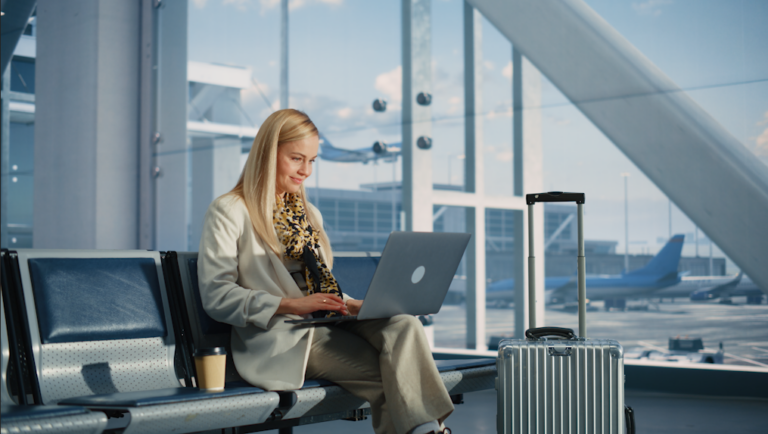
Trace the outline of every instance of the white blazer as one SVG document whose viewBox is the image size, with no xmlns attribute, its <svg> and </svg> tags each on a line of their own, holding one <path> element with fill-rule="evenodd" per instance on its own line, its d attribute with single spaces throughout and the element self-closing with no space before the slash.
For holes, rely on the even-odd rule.
<svg viewBox="0 0 768 434">
<path fill-rule="evenodd" d="M 213 201 L 206 214 L 199 248 L 198 265 L 199 286 L 204 309 L 215 320 L 232 325 L 231 345 L 233 359 L 239 375 L 249 383 L 267 390 L 282 390 L 300 388 L 303 384 L 314 328 L 283 323 L 287 319 L 301 319 L 299 315 L 275 315 L 282 298 L 299 298 L 304 296 L 285 266 L 281 258 L 262 244 L 261 239 L 255 234 L 244 200 L 232 195 L 225 195 Z M 322 226 L 322 216 L 314 206 L 307 204 L 306 208 L 313 221 Z M 319 255 L 325 260 L 325 254 L 321 246 Z M 345 301 L 350 298 L 344 295 Z"/>
</svg>

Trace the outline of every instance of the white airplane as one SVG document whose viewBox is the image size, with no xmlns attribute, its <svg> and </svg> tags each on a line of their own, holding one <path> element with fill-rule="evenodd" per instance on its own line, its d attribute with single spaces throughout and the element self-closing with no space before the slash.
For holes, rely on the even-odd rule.
<svg viewBox="0 0 768 434">
<path fill-rule="evenodd" d="M 366 164 L 370 161 L 375 161 L 380 160 L 390 162 L 394 162 L 401 154 L 401 143 L 395 143 L 389 144 L 379 141 L 376 142 L 370 147 L 355 149 L 348 149 L 338 148 L 334 146 L 326 139 L 324 135 L 320 134 L 320 152 L 319 157 L 325 160 L 340 162 L 359 162 Z"/>
</svg>

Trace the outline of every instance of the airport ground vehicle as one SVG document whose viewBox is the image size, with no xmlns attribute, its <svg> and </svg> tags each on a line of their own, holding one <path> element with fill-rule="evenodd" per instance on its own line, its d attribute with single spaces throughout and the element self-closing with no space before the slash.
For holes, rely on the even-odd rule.
<svg viewBox="0 0 768 434">
<path fill-rule="evenodd" d="M 719 350 L 708 349 L 704 347 L 703 342 L 701 338 L 676 337 L 674 338 L 669 338 L 669 344 L 668 351 L 661 351 L 658 349 L 640 347 L 629 349 L 625 352 L 625 359 L 633 359 L 657 361 L 688 363 L 701 363 L 724 364 L 724 351 L 721 342 Z"/>
</svg>

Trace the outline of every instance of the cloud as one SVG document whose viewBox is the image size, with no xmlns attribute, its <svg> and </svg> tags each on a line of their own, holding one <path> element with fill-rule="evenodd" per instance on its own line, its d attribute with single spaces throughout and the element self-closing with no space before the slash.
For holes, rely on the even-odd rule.
<svg viewBox="0 0 768 434">
<path fill-rule="evenodd" d="M 768 111 L 765 112 L 763 120 L 757 122 L 756 125 L 759 126 L 768 124 Z"/>
<path fill-rule="evenodd" d="M 486 60 L 483 62 L 483 66 L 488 70 L 494 70 L 495 68 L 495 63 L 489 60 Z"/>
<path fill-rule="evenodd" d="M 662 14 L 661 6 L 673 3 L 671 0 L 647 0 L 640 3 L 633 2 L 632 7 L 635 11 L 637 13 L 641 15 L 647 15 L 658 16 Z"/>
<path fill-rule="evenodd" d="M 328 5 L 329 6 L 337 7 L 343 4 L 344 0 L 289 0 L 289 11 L 297 10 L 306 6 L 314 4 Z M 263 14 L 268 11 L 279 7 L 281 3 L 281 0 L 260 0 L 261 12 Z M 245 2 L 249 3 L 253 0 L 225 0 L 225 2 Z"/>
<path fill-rule="evenodd" d="M 510 149 L 510 151 L 501 152 L 496 154 L 494 158 L 498 161 L 505 162 L 511 162 L 513 159 L 513 153 Z"/>
<path fill-rule="evenodd" d="M 402 101 L 402 66 L 398 66 L 390 71 L 380 74 L 376 77 L 374 86 L 376 90 L 386 95 L 388 102 L 401 103 Z"/>
<path fill-rule="evenodd" d="M 226 5 L 230 5 L 241 11 L 247 10 L 255 2 L 252 0 L 223 0 L 222 4 L 226 6 Z M 279 5 L 279 0 L 277 0 L 277 1 Z"/>
<path fill-rule="evenodd" d="M 510 79 L 512 78 L 513 74 L 513 65 L 512 61 L 508 61 L 510 62 L 502 69 L 502 74 L 505 78 Z"/>
<path fill-rule="evenodd" d="M 192 0 L 193 5 L 198 9 L 203 9 L 206 5 L 208 0 Z"/>
<path fill-rule="evenodd" d="M 346 108 L 339 109 L 337 112 L 338 117 L 342 119 L 349 119 L 352 114 L 352 109 L 349 107 L 344 107 Z"/>
</svg>

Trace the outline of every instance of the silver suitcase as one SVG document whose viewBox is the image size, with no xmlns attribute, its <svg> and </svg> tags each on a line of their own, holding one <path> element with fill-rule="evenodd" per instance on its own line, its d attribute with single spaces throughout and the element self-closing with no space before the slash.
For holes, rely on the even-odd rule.
<svg viewBox="0 0 768 434">
<path fill-rule="evenodd" d="M 535 299 L 534 280 L 529 278 L 529 314 L 531 329 L 526 331 L 526 340 L 502 340 L 499 345 L 497 363 L 497 432 L 506 434 L 519 433 L 625 433 L 623 349 L 617 341 L 586 339 L 586 296 L 583 230 L 582 216 L 585 197 L 583 193 L 550 192 L 526 195 L 529 214 L 529 276 L 535 265 L 531 228 L 533 207 L 536 202 L 576 202 L 578 216 L 578 264 L 579 338 L 569 329 L 550 327 L 535 328 Z"/>
</svg>

